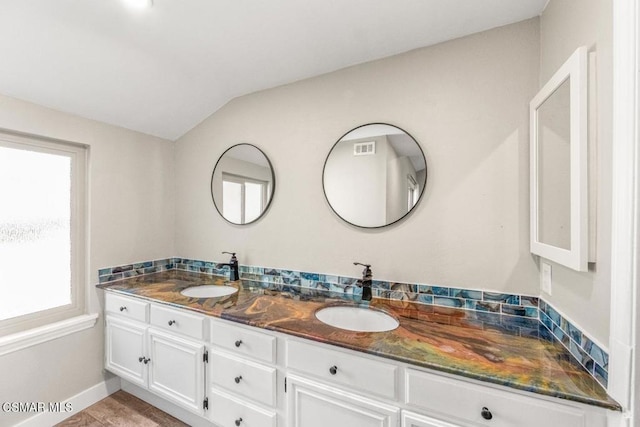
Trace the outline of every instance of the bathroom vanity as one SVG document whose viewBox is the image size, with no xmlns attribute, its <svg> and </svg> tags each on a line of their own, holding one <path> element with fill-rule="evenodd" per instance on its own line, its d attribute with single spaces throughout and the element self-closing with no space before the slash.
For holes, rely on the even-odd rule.
<svg viewBox="0 0 640 427">
<path fill-rule="evenodd" d="M 349 301 L 315 290 L 270 289 L 249 281 L 226 282 L 222 277 L 179 271 L 169 271 L 97 285 L 105 290 L 106 368 L 130 383 L 169 402 L 219 426 L 318 427 L 330 426 L 413 427 L 529 426 L 606 427 L 608 418 L 619 416 L 618 407 L 592 377 L 574 364 L 562 346 L 535 333 L 534 321 L 433 306 L 374 298 L 370 306 L 388 313 L 399 321 L 399 328 L 385 332 L 354 332 L 325 325 L 315 317 L 316 311 L 328 305 L 358 305 L 360 301 Z M 179 292 L 192 285 L 224 285 L 235 286 L 239 291 L 219 298 L 192 298 Z"/>
</svg>

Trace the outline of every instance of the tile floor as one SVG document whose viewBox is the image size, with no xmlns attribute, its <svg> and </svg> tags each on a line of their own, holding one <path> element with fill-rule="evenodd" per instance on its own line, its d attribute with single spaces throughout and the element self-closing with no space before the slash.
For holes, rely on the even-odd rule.
<svg viewBox="0 0 640 427">
<path fill-rule="evenodd" d="M 178 427 L 189 426 L 179 420 L 130 394 L 120 390 L 60 423 L 55 427 L 105 427 L 109 426 L 130 427 Z"/>
</svg>

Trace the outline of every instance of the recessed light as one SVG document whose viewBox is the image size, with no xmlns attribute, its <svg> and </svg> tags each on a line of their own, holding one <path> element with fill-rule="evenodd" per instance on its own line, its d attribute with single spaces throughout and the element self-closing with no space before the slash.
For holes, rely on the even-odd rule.
<svg viewBox="0 0 640 427">
<path fill-rule="evenodd" d="M 125 4 L 131 8 L 136 9 L 147 9 L 152 7 L 153 5 L 153 0 L 123 0 Z"/>
</svg>

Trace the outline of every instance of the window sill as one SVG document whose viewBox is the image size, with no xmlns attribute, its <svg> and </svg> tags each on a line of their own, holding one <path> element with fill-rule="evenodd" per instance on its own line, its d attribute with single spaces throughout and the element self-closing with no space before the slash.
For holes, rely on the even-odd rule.
<svg viewBox="0 0 640 427">
<path fill-rule="evenodd" d="M 58 338 L 93 327 L 97 323 L 98 314 L 94 313 L 75 317 L 43 326 L 12 334 L 4 337 L 0 337 L 0 356 L 33 346 Z"/>
</svg>

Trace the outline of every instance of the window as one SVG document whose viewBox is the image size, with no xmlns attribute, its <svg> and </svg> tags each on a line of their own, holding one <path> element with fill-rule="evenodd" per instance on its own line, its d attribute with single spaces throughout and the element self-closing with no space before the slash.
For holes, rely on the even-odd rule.
<svg viewBox="0 0 640 427">
<path fill-rule="evenodd" d="M 419 185 L 412 175 L 407 175 L 407 212 L 410 211 L 417 202 L 420 196 Z"/>
<path fill-rule="evenodd" d="M 85 213 L 86 149 L 82 146 L 9 134 L 0 133 L 0 296 L 0 337 L 84 314 L 85 261 Z"/>
<path fill-rule="evenodd" d="M 223 185 L 223 216 L 228 220 L 234 223 L 241 224 L 250 223 L 259 217 L 265 208 L 266 201 L 268 200 L 268 182 L 240 176 L 223 173 L 222 177 Z"/>
</svg>

